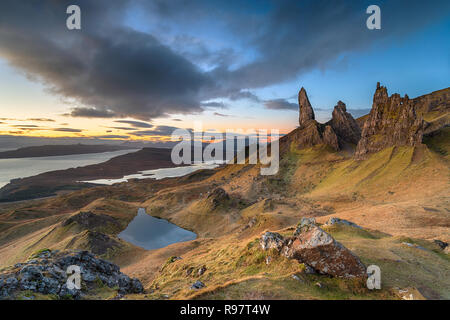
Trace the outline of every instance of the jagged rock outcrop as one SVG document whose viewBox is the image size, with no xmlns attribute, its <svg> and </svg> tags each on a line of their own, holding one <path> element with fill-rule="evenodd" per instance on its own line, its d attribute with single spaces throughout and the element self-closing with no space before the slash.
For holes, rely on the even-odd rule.
<svg viewBox="0 0 450 320">
<path fill-rule="evenodd" d="M 350 113 L 346 113 L 346 106 L 343 102 L 339 101 L 333 112 L 333 116 L 331 120 L 324 124 L 319 123 L 315 119 L 314 112 L 307 95 L 306 90 L 302 87 L 298 95 L 299 109 L 299 127 L 281 139 L 282 144 L 281 151 L 283 151 L 293 143 L 298 149 L 312 147 L 318 145 L 327 145 L 336 151 L 342 148 L 346 143 L 357 144 L 360 138 L 361 130 L 358 124 Z"/>
<path fill-rule="evenodd" d="M 12 299 L 18 293 L 25 290 L 44 294 L 54 295 L 60 298 L 69 298 L 79 299 L 88 294 L 92 290 L 97 288 L 101 285 L 105 285 L 111 288 L 117 288 L 119 294 L 136 293 L 142 293 L 144 289 L 140 282 L 137 278 L 132 279 L 121 272 L 118 266 L 108 261 L 96 258 L 93 254 L 86 251 L 72 252 L 62 252 L 45 250 L 35 255 L 31 260 L 24 263 L 18 263 L 7 271 L 0 274 L 0 299 Z M 68 276 L 66 273 L 68 267 L 73 265 L 80 267 L 81 273 L 81 289 L 72 289 L 68 288 L 67 283 Z"/>
<path fill-rule="evenodd" d="M 318 145 L 328 145 L 335 151 L 339 150 L 339 144 L 338 139 L 331 125 L 327 124 L 322 124 L 316 121 L 313 109 L 310 103 L 305 89 L 302 87 L 298 95 L 300 116 L 299 117 L 299 127 L 287 135 L 281 138 L 281 152 L 285 151 L 290 145 L 294 144 L 299 149 L 312 147 Z"/>
<path fill-rule="evenodd" d="M 388 147 L 395 146 L 414 146 L 420 144 L 422 140 L 424 125 L 422 116 L 417 114 L 412 100 L 406 94 L 403 98 L 398 94 L 394 94 L 389 97 L 386 87 L 382 86 L 378 82 L 376 91 L 374 95 L 372 109 L 366 121 L 362 130 L 361 137 L 354 156 L 358 159 L 363 159 L 369 153 L 376 152 Z"/>
<path fill-rule="evenodd" d="M 229 200 L 230 200 L 230 198 L 228 194 L 224 189 L 219 187 L 219 188 L 214 189 L 211 193 L 208 194 L 207 198 L 210 203 L 211 203 L 212 207 L 212 209 L 216 209 L 219 205 L 224 203 Z"/>
<path fill-rule="evenodd" d="M 355 120 L 350 113 L 346 112 L 346 104 L 339 100 L 332 113 L 332 119 L 328 122 L 331 126 L 336 134 L 339 141 L 340 147 L 342 147 L 344 142 L 347 142 L 355 145 L 359 142 L 361 135 L 361 130 L 358 124 Z"/>
<path fill-rule="evenodd" d="M 293 237 L 284 239 L 280 234 L 276 233 L 267 232 L 261 237 L 260 242 L 261 247 L 265 250 L 270 249 L 275 249 L 285 256 L 291 259 L 295 259 L 320 273 L 338 277 L 362 279 L 366 277 L 366 268 L 359 258 L 337 241 L 333 237 L 316 225 L 314 219 L 302 219 L 297 228 Z"/>
<path fill-rule="evenodd" d="M 307 95 L 306 90 L 302 87 L 298 94 L 299 112 L 299 123 L 300 127 L 303 127 L 307 125 L 310 121 L 315 119 L 315 117 L 314 112 Z"/>
</svg>

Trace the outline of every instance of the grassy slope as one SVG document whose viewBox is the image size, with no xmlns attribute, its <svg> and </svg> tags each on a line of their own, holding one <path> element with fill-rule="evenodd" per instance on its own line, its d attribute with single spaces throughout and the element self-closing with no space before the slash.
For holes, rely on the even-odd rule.
<svg viewBox="0 0 450 320">
<path fill-rule="evenodd" d="M 396 298 L 394 287 L 415 287 L 428 297 L 449 298 L 449 260 L 430 241 L 420 240 L 438 238 L 449 241 L 448 180 L 448 157 L 439 150 L 448 150 L 448 130 L 425 141 L 428 145 L 415 148 L 391 148 L 373 155 L 367 161 L 354 161 L 345 153 L 331 153 L 326 148 L 318 147 L 305 150 L 290 149 L 281 161 L 279 175 L 260 178 L 258 166 L 235 165 L 216 170 L 215 174 L 179 180 L 175 179 L 160 182 L 142 181 L 128 183 L 125 187 L 96 188 L 91 191 L 85 190 L 35 204 L 28 208 L 20 207 L 11 212 L 7 210 L 0 211 L 0 226 L 4 231 L 0 239 L 0 253 L 10 263 L 43 246 L 63 247 L 72 236 L 69 231 L 52 234 L 43 241 L 36 243 L 61 221 L 72 213 L 82 209 L 115 216 L 123 221 L 128 221 L 138 206 L 145 206 L 150 214 L 168 219 L 181 226 L 194 231 L 199 235 L 199 239 L 150 251 L 128 246 L 108 254 L 108 258 L 122 266 L 124 272 L 141 279 L 146 289 L 154 289 L 147 294 L 130 298 L 209 298 L 350 298 Z M 348 229 L 335 229 L 329 230 L 336 238 L 353 251 L 367 264 L 375 263 L 381 267 L 384 291 L 371 293 L 361 285 L 338 279 L 301 274 L 302 265 L 271 253 L 262 252 L 255 241 L 264 230 L 281 230 L 288 233 L 302 216 L 315 216 L 320 223 L 333 216 L 349 219 L 366 228 L 365 232 Z M 232 198 L 213 210 L 206 194 L 217 186 L 222 186 Z M 204 281 L 208 288 L 197 292 L 189 290 L 189 285 L 199 279 Z M 402 244 L 405 236 L 429 250 L 411 248 Z M 123 194 L 134 194 L 135 203 L 123 203 Z M 205 264 L 208 270 L 203 276 L 196 276 L 197 269 Z M 166 265 L 167 259 L 175 255 L 184 258 Z M 292 273 L 299 273 L 304 281 L 300 282 L 291 278 Z M 321 289 L 314 285 L 318 280 L 326 286 Z M 271 254 L 272 262 L 267 265 L 264 258 Z M 191 276 L 185 275 L 188 268 L 195 269 Z M 95 200 L 105 197 L 109 200 Z"/>
</svg>

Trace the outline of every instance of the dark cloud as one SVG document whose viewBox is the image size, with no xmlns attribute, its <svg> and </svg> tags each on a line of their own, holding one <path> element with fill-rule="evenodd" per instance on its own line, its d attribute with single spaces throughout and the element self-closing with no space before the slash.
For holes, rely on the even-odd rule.
<svg viewBox="0 0 450 320">
<path fill-rule="evenodd" d="M 230 92 L 228 95 L 229 99 L 230 99 L 233 101 L 245 99 L 258 103 L 262 102 L 261 101 L 261 99 L 256 95 L 248 91 L 242 90 L 244 91 L 238 90 L 240 91 Z"/>
<path fill-rule="evenodd" d="M 264 102 L 264 106 L 268 109 L 277 110 L 294 110 L 298 112 L 299 108 L 298 104 L 289 102 L 285 99 L 275 99 L 273 100 L 268 100 Z"/>
<path fill-rule="evenodd" d="M 111 129 L 122 130 L 130 131 L 137 130 L 137 128 L 123 127 L 107 127 Z"/>
<path fill-rule="evenodd" d="M 153 126 L 154 125 L 145 122 L 129 120 L 116 120 L 115 122 L 119 123 L 128 124 L 132 126 L 132 127 L 139 128 L 152 128 Z"/>
<path fill-rule="evenodd" d="M 215 108 L 219 108 L 223 109 L 228 107 L 222 102 L 205 102 L 207 103 L 202 103 L 201 106 L 204 107 Z"/>
<path fill-rule="evenodd" d="M 79 107 L 72 109 L 71 113 L 67 114 L 67 116 L 77 117 L 94 118 L 111 118 L 118 117 L 120 116 L 116 113 L 110 110 L 106 109 L 90 108 Z"/>
<path fill-rule="evenodd" d="M 28 128 L 37 128 L 40 126 L 34 125 L 12 125 L 12 127 Z"/>
<path fill-rule="evenodd" d="M 223 117 L 232 117 L 229 115 L 216 112 L 214 112 L 215 117 L 216 116 Z"/>
<path fill-rule="evenodd" d="M 31 118 L 27 119 L 27 121 L 31 121 L 44 122 L 55 122 L 55 120 L 46 118 Z"/>
<path fill-rule="evenodd" d="M 26 73 L 28 77 L 44 83 L 52 93 L 74 100 L 78 106 L 71 111 L 70 116 L 97 118 L 132 118 L 145 121 L 174 114 L 199 113 L 209 106 L 202 102 L 224 97 L 232 100 L 247 99 L 264 104 L 251 90 L 286 82 L 305 72 L 317 68 L 324 68 L 346 54 L 380 44 L 379 40 L 392 40 L 446 17 L 450 8 L 450 1 L 374 1 L 382 6 L 382 30 L 370 31 L 365 27 L 366 9 L 373 1 L 280 0 L 276 1 L 222 1 L 202 0 L 191 2 L 187 6 L 185 0 L 172 0 L 134 1 L 80 0 L 75 2 L 82 8 L 82 31 L 70 31 L 65 27 L 66 9 L 74 1 L 65 0 L 57 1 L 43 0 L 37 5 L 32 1 L 2 0 L 0 4 L 0 57 Z M 166 32 L 156 32 L 154 27 L 148 34 L 127 27 L 125 22 L 132 7 L 152 17 L 151 22 L 167 32 L 172 41 L 165 41 L 158 37 Z M 213 39 L 220 40 L 221 46 L 212 49 L 207 38 L 199 39 L 192 34 L 193 30 L 203 30 L 207 27 Z M 281 106 L 271 102 L 270 106 Z"/>
<path fill-rule="evenodd" d="M 65 27 L 66 9 L 73 1 L 46 1 L 38 6 L 30 2 L 7 1 L 0 2 L 0 56 L 8 61 L 13 66 L 25 71 L 29 76 L 46 84 L 53 93 L 74 99 L 85 106 L 76 108 L 72 111 L 71 116 L 100 117 L 128 116 L 138 119 L 146 120 L 174 113 L 188 113 L 201 111 L 199 95 L 201 89 L 206 88 L 210 82 L 208 76 L 200 71 L 197 66 L 158 41 L 154 36 L 133 30 L 123 25 L 128 1 L 76 1 L 82 9 L 82 31 L 70 31 Z"/>
<path fill-rule="evenodd" d="M 130 136 L 122 135 L 100 135 L 102 136 L 97 136 L 93 138 L 102 139 L 128 139 L 129 137 Z"/>
<path fill-rule="evenodd" d="M 130 133 L 131 135 L 140 136 L 171 136 L 174 130 L 179 129 L 180 128 L 169 126 L 156 126 L 151 130 L 144 130 L 132 132 Z"/>
<path fill-rule="evenodd" d="M 84 131 L 80 129 L 68 128 L 54 128 L 56 129 L 52 129 L 52 131 L 65 132 L 69 132 L 78 133 Z"/>
</svg>

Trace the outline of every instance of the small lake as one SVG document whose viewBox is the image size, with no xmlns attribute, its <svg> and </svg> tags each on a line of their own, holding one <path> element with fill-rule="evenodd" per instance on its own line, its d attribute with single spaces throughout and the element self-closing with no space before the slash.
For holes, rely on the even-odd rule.
<svg viewBox="0 0 450 320">
<path fill-rule="evenodd" d="M 179 227 L 176 225 L 171 223 L 166 220 L 153 217 L 147 214 L 144 208 L 139 208 L 137 216 L 132 220 L 125 230 L 121 232 L 118 236 L 121 239 L 148 250 L 162 248 L 174 243 L 188 241 L 196 239 L 197 235 L 192 232 Z"/>
<path fill-rule="evenodd" d="M 83 154 L 79 154 L 60 156 L 39 157 L 27 158 L 4 159 L 0 159 L 0 188 L 7 184 L 8 184 L 11 179 L 27 177 L 50 171 L 67 169 L 101 163 L 106 161 L 114 157 L 137 151 L 140 149 L 129 149 L 110 152 Z"/>
</svg>

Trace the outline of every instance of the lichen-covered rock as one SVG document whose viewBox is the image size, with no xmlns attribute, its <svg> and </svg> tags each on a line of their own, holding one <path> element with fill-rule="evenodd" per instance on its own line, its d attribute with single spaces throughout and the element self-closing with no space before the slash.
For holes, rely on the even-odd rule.
<svg viewBox="0 0 450 320">
<path fill-rule="evenodd" d="M 96 258 L 91 252 L 83 251 L 57 252 L 53 253 L 48 250 L 37 255 L 36 258 L 20 264 L 20 267 L 14 266 L 11 271 L 1 275 L 0 286 L 0 299 L 8 299 L 13 298 L 14 294 L 18 292 L 27 290 L 44 294 L 48 294 L 55 295 L 64 299 L 68 297 L 78 299 L 89 293 L 90 290 L 98 286 L 100 281 L 105 285 L 111 288 L 117 287 L 120 294 L 135 293 L 139 293 L 143 292 L 143 287 L 138 279 L 132 279 L 126 275 L 120 272 L 120 268 L 116 265 L 108 261 Z M 72 265 L 79 266 L 81 274 L 82 289 L 71 289 L 67 287 L 68 274 L 66 272 L 67 268 Z"/>
<path fill-rule="evenodd" d="M 283 248 L 284 244 L 284 239 L 280 234 L 271 232 L 267 232 L 262 235 L 262 236 L 260 240 L 260 245 L 263 250 L 272 249 L 276 249 L 279 251 Z"/>
<path fill-rule="evenodd" d="M 295 259 L 312 267 L 320 273 L 338 277 L 351 278 L 364 278 L 366 275 L 366 268 L 359 258 L 319 227 L 310 225 L 308 228 L 302 228 L 300 232 L 297 236 L 290 240 L 288 248 L 283 253 L 289 258 Z"/>
<path fill-rule="evenodd" d="M 302 230 L 304 230 L 310 227 L 310 226 L 314 226 L 316 225 L 316 221 L 315 218 L 304 218 L 306 217 L 302 218 L 298 224 L 296 229 L 294 233 L 294 236 L 296 236 L 302 232 Z"/>
<path fill-rule="evenodd" d="M 308 271 L 311 272 L 311 268 L 320 273 L 337 277 L 352 278 L 360 278 L 362 279 L 366 277 L 366 268 L 359 258 L 337 241 L 329 234 L 316 225 L 314 218 L 303 218 L 298 225 L 293 237 L 284 239 L 279 233 L 266 232 L 261 236 L 260 243 L 262 249 L 266 250 L 271 248 L 275 248 L 283 255 L 291 259 L 295 259 L 304 264 L 308 267 Z"/>
<path fill-rule="evenodd" d="M 362 229 L 360 226 L 352 222 L 347 220 L 334 217 L 332 217 L 324 224 L 328 226 L 329 226 L 337 224 L 346 225 L 357 228 Z"/>
</svg>

